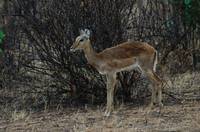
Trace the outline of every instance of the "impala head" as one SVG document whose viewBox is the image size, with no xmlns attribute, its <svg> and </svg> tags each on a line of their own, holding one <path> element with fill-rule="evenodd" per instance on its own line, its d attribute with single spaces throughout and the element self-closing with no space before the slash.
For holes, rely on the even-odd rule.
<svg viewBox="0 0 200 132">
<path fill-rule="evenodd" d="M 87 29 L 83 30 L 82 31 L 81 29 L 80 34 L 78 37 L 76 37 L 75 41 L 72 46 L 71 45 L 70 51 L 82 50 L 86 48 L 87 48 L 87 46 L 89 45 L 90 41 L 90 38 L 89 40 L 90 36 L 90 31 Z"/>
</svg>

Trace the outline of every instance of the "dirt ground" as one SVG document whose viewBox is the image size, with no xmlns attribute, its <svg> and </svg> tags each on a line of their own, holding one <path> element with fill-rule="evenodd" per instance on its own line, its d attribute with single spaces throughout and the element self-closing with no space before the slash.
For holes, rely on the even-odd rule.
<svg viewBox="0 0 200 132">
<path fill-rule="evenodd" d="M 184 102 L 181 104 L 177 104 L 165 106 L 160 112 L 158 108 L 151 110 L 146 106 L 139 106 L 127 105 L 121 106 L 115 109 L 114 113 L 109 117 L 104 117 L 103 114 L 104 109 L 100 107 L 93 108 L 89 107 L 81 108 L 68 108 L 62 109 L 29 114 L 21 113 L 15 114 L 15 119 L 11 121 L 0 121 L 0 131 L 6 131 L 11 132 L 18 131 L 23 132 L 32 131 L 51 132 L 64 131 L 69 132 L 73 131 L 100 132 L 120 132 L 124 131 L 131 132 L 189 132 L 200 132 L 200 102 Z"/>
<path fill-rule="evenodd" d="M 148 103 L 142 104 L 125 104 L 120 106 L 116 106 L 115 110 L 110 117 L 104 117 L 105 105 L 100 106 L 90 105 L 92 106 L 76 107 L 70 108 L 69 106 L 64 108 L 59 106 L 55 109 L 48 110 L 48 108 L 41 112 L 32 113 L 25 111 L 17 111 L 11 112 L 10 116 L 7 118 L 0 119 L 0 132 L 200 132 L 200 101 L 191 101 L 193 100 L 199 100 L 200 90 L 200 73 L 187 73 L 175 76 L 168 81 L 169 87 L 164 89 L 173 93 L 177 98 L 181 98 L 181 101 L 176 100 L 175 98 L 165 94 L 163 99 L 164 103 L 164 107 L 160 111 L 157 107 L 151 110 L 147 106 Z M 10 109 L 5 108 L 2 105 L 1 109 L 6 109 L 4 110 L 5 118 Z M 148 101 L 151 97 L 144 99 Z M 190 101 L 183 101 L 186 99 Z M 4 117 L 1 114 L 0 117 Z"/>
</svg>

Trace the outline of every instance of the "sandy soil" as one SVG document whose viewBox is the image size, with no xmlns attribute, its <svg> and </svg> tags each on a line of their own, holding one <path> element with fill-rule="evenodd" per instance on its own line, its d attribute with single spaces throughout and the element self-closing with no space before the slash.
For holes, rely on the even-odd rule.
<svg viewBox="0 0 200 132">
<path fill-rule="evenodd" d="M 144 106 L 139 106 L 127 105 L 121 106 L 115 110 L 113 114 L 109 117 L 103 117 L 103 110 L 101 107 L 97 108 L 92 108 L 88 107 L 82 108 L 68 108 L 50 111 L 39 112 L 39 113 L 24 114 L 23 118 L 9 121 L 0 121 L 0 131 L 6 131 L 10 132 L 19 131 L 28 131 L 55 132 L 64 131 L 68 132 L 75 131 L 80 131 L 95 132 L 93 131 L 102 132 L 120 132 L 124 131 L 131 132 L 182 132 L 200 132 L 200 102 L 184 102 L 181 104 L 176 104 L 165 106 L 160 112 L 158 108 L 151 110 Z"/>
</svg>

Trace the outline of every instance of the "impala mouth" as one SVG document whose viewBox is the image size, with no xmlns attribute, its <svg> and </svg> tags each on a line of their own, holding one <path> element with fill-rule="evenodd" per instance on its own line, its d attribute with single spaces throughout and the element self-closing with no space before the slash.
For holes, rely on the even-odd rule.
<svg viewBox="0 0 200 132">
<path fill-rule="evenodd" d="M 73 44 L 70 48 L 70 52 L 75 52 L 76 48 L 77 47 Z"/>
<path fill-rule="evenodd" d="M 70 52 L 75 52 L 75 49 L 74 48 L 70 48 Z"/>
</svg>

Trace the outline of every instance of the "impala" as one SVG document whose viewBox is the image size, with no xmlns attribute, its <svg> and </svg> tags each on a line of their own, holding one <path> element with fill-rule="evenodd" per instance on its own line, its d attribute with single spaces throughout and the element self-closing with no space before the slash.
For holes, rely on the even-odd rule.
<svg viewBox="0 0 200 132">
<path fill-rule="evenodd" d="M 160 78 L 156 75 L 155 70 L 156 72 L 157 58 L 157 52 L 153 47 L 146 43 L 145 42 L 129 41 L 122 43 L 114 47 L 108 48 L 99 53 L 97 53 L 93 50 L 90 39 L 90 31 L 87 29 L 80 31 L 80 35 L 76 38 L 74 43 L 73 44 L 70 49 L 70 51 L 83 50 L 83 51 L 88 62 L 92 66 L 97 69 L 100 74 L 106 75 L 107 81 L 107 104 L 105 114 L 105 116 L 109 116 L 113 109 L 113 101 L 114 91 L 115 85 L 117 81 L 116 79 L 116 75 L 118 72 L 131 70 L 137 67 L 149 78 L 153 85 L 152 92 L 150 107 L 154 106 L 157 102 L 160 107 L 164 106 L 163 105 L 161 101 L 162 101 L 162 93 L 161 86 L 162 82 Z"/>
</svg>

